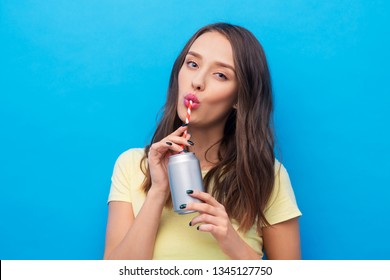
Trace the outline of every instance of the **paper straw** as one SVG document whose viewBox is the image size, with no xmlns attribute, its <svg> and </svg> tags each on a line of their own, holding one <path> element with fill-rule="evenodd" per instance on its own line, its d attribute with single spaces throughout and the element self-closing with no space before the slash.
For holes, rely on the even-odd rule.
<svg viewBox="0 0 390 280">
<path fill-rule="evenodd" d="M 193 104 L 192 100 L 190 100 L 188 105 L 186 117 L 185 124 L 189 124 L 191 115 L 192 105 Z M 188 126 L 187 128 L 184 132 L 183 137 L 186 138 L 188 129 Z M 184 145 L 182 145 L 183 150 L 185 149 Z"/>
<path fill-rule="evenodd" d="M 185 119 L 185 124 L 189 124 L 190 119 L 191 115 L 192 105 L 192 100 L 190 100 L 189 103 L 187 110 L 186 121 Z M 187 130 L 189 129 L 186 129 L 183 135 L 184 139 L 187 135 Z"/>
</svg>

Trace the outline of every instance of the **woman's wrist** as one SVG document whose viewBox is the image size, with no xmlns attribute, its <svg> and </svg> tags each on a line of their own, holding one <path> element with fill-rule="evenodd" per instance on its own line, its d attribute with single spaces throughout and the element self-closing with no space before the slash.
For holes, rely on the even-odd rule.
<svg viewBox="0 0 390 280">
<path fill-rule="evenodd" d="M 167 191 L 161 190 L 155 186 L 153 184 L 147 194 L 147 198 L 149 198 L 158 203 L 161 203 L 165 205 L 165 203 L 167 199 L 169 196 L 169 190 Z"/>
<path fill-rule="evenodd" d="M 259 260 L 261 259 L 260 255 L 243 240 L 237 232 L 236 232 L 235 236 L 230 239 L 226 239 L 225 246 L 227 246 L 225 252 L 230 258 L 230 259 L 237 260 Z"/>
</svg>

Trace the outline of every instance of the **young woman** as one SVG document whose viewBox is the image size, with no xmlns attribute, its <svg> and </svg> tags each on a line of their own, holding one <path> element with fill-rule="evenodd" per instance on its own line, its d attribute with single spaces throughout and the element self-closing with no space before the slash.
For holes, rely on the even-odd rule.
<svg viewBox="0 0 390 280">
<path fill-rule="evenodd" d="M 131 149 L 121 155 L 115 165 L 109 199 L 109 210 L 104 259 L 261 259 L 265 250 L 268 259 L 297 259 L 301 258 L 298 218 L 301 214 L 297 206 L 287 171 L 274 157 L 274 140 L 272 128 L 272 97 L 270 76 L 263 49 L 252 33 L 241 27 L 224 23 L 218 23 L 204 27 L 194 34 L 175 61 L 172 71 L 163 115 L 150 144 L 144 149 Z M 201 166 L 206 192 L 187 190 L 188 195 L 199 199 L 201 203 L 188 203 L 185 209 L 197 212 L 180 216 L 173 211 L 167 172 L 168 156 L 183 152 L 183 146 L 196 154 Z M 185 122 L 187 107 L 190 101 L 194 102 L 189 126 L 181 125 Z M 183 135 L 187 129 L 189 134 Z"/>
</svg>

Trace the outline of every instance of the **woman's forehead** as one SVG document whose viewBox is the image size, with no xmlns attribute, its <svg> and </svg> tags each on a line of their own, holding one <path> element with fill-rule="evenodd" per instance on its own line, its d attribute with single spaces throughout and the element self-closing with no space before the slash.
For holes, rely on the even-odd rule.
<svg viewBox="0 0 390 280">
<path fill-rule="evenodd" d="M 233 64 L 233 53 L 231 44 L 229 40 L 222 34 L 218 32 L 213 31 L 211 32 L 207 32 L 199 36 L 194 42 L 189 49 L 189 53 L 193 53 L 197 54 L 203 58 L 211 59 L 231 64 Z"/>
</svg>

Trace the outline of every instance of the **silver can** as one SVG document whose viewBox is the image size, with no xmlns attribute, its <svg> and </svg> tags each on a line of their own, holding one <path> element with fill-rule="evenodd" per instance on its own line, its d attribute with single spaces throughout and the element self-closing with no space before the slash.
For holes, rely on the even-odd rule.
<svg viewBox="0 0 390 280">
<path fill-rule="evenodd" d="M 201 202 L 197 199 L 193 198 L 187 194 L 186 190 L 195 190 L 204 191 L 204 189 L 202 177 L 199 160 L 196 157 L 194 153 L 190 152 L 182 153 L 170 156 L 168 163 L 168 172 L 171 195 L 173 203 L 174 211 L 180 214 L 185 214 L 195 212 L 184 209 L 180 209 L 181 205 L 190 203 L 191 202 Z"/>
</svg>

